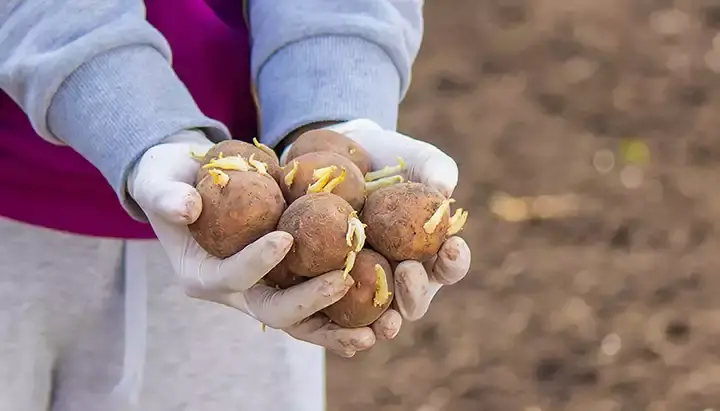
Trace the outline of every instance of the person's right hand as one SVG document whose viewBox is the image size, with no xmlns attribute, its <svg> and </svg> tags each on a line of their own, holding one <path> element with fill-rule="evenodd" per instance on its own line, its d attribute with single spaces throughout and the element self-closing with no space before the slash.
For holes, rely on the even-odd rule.
<svg viewBox="0 0 720 411">
<path fill-rule="evenodd" d="M 236 254 L 225 259 L 220 259 L 210 255 L 195 242 L 186 226 L 198 218 L 202 209 L 202 199 L 193 186 L 200 164 L 191 157 L 191 152 L 204 152 L 213 145 L 201 132 L 187 131 L 172 137 L 149 149 L 136 164 L 128 178 L 127 191 L 146 215 L 181 282 L 188 296 L 218 303 L 237 309 L 270 327 L 283 330 L 295 338 L 324 347 L 342 356 L 352 356 L 357 351 L 366 350 L 375 344 L 377 334 L 381 338 L 393 338 L 400 328 L 399 319 L 389 316 L 380 319 L 372 328 L 345 329 L 331 323 L 326 317 L 313 314 L 341 299 L 354 282 L 350 276 L 344 279 L 342 271 L 329 272 L 283 291 L 257 283 L 283 259 L 291 247 L 293 239 L 289 233 L 278 231 L 269 233 Z"/>
</svg>

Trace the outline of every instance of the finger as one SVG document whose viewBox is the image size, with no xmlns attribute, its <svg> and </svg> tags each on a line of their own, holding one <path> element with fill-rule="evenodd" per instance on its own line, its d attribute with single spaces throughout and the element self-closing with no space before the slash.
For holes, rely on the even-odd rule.
<svg viewBox="0 0 720 411">
<path fill-rule="evenodd" d="M 344 278 L 342 271 L 335 271 L 316 277 L 312 278 L 305 282 L 286 289 L 277 289 L 258 284 L 251 287 L 245 294 L 248 309 L 254 317 L 271 327 L 283 329 L 301 321 L 341 299 L 347 292 L 354 282 L 351 276 Z"/>
<path fill-rule="evenodd" d="M 445 285 L 451 285 L 457 283 L 465 277 L 469 270 L 471 262 L 471 252 L 466 242 L 461 237 L 450 237 L 442 246 L 438 253 L 437 257 L 432 263 L 428 271 L 430 281 Z"/>
<path fill-rule="evenodd" d="M 355 356 L 356 352 L 357 351 L 349 350 L 341 351 L 331 350 L 327 350 L 334 354 L 344 358 L 351 358 Z"/>
<path fill-rule="evenodd" d="M 395 298 L 396 304 L 401 315 L 406 319 L 410 321 L 415 321 L 421 318 L 426 313 L 432 299 L 442 286 L 441 284 L 429 281 L 426 271 L 422 264 L 416 261 L 408 260 L 398 264 L 395 274 Z"/>
<path fill-rule="evenodd" d="M 378 340 L 393 340 L 399 332 L 402 322 L 402 317 L 399 312 L 391 308 L 381 315 L 371 326 Z"/>
<path fill-rule="evenodd" d="M 341 356 L 348 357 L 354 356 L 355 352 L 369 349 L 375 344 L 376 340 L 375 334 L 370 327 L 352 328 L 343 328 L 331 322 L 323 314 L 317 314 L 304 321 L 298 323 L 285 329 L 287 333 L 295 338 L 314 344 L 322 346 Z"/>
<path fill-rule="evenodd" d="M 458 182 L 458 168 L 456 162 L 449 156 L 434 146 L 424 143 L 423 150 L 419 150 L 418 155 L 410 172 L 409 179 L 424 183 L 438 190 L 447 197 L 451 196 Z"/>
<path fill-rule="evenodd" d="M 138 197 L 142 199 L 143 203 L 138 202 L 145 211 L 153 214 L 172 224 L 188 225 L 196 221 L 202 210 L 202 199 L 198 191 L 193 187 L 183 182 L 169 181 L 161 182 L 149 182 L 143 185 L 138 186 L 138 191 L 143 193 Z"/>
<path fill-rule="evenodd" d="M 202 289 L 206 291 L 221 292 L 241 292 L 250 288 L 266 275 L 270 270 L 281 262 L 291 247 L 293 238 L 290 234 L 282 231 L 276 231 L 267 234 L 249 245 L 239 252 L 225 259 L 218 259 L 209 256 L 201 262 L 195 275 L 186 272 L 186 276 L 196 279 Z"/>
<path fill-rule="evenodd" d="M 157 213 L 164 216 L 169 215 L 168 221 L 177 222 L 176 216 L 183 217 L 179 220 L 188 224 L 194 221 L 199 214 L 201 202 L 194 201 L 197 205 L 195 214 L 182 212 L 178 214 L 172 211 L 184 210 L 185 199 L 195 180 L 196 173 L 201 164 L 191 157 L 191 150 L 204 151 L 210 148 L 212 144 L 202 133 L 191 131 L 180 133 L 163 143 L 148 149 L 133 169 L 128 179 L 128 191 L 133 199 L 147 212 Z M 169 194 L 168 200 L 162 199 Z"/>
<path fill-rule="evenodd" d="M 167 138 L 160 144 L 149 149 L 143 156 L 138 165 L 137 174 L 152 179 L 184 182 L 188 184 L 194 183 L 200 164 L 197 160 L 193 158 L 193 153 L 203 153 L 212 148 L 213 144 L 202 132 L 191 130 L 187 130 Z"/>
</svg>

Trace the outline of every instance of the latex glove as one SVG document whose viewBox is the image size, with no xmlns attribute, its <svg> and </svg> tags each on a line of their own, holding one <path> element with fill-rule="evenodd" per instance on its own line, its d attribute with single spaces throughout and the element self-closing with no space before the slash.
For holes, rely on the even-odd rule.
<svg viewBox="0 0 720 411">
<path fill-rule="evenodd" d="M 433 145 L 381 127 L 373 121 L 365 119 L 359 119 L 330 126 L 325 128 L 344 134 L 366 149 L 370 155 L 373 169 L 378 170 L 385 166 L 397 166 L 398 157 L 402 157 L 407 164 L 404 175 L 408 180 L 424 183 L 437 188 L 447 197 L 451 196 L 458 182 L 458 170 L 456 162 L 450 157 Z M 443 244 L 437 256 L 424 264 L 411 260 L 400 262 L 395 271 L 395 294 L 394 305 L 405 319 L 412 321 L 418 320 L 425 315 L 432 300 L 442 286 L 454 284 L 463 279 L 469 270 L 471 259 L 471 252 L 466 242 L 458 236 L 452 236 Z M 284 163 L 288 148 L 280 159 Z"/>
<path fill-rule="evenodd" d="M 204 152 L 214 144 L 200 132 L 188 131 L 172 137 L 148 150 L 138 162 L 128 177 L 127 191 L 145 213 L 180 280 L 186 294 L 191 297 L 223 304 L 235 308 L 272 328 L 282 329 L 297 339 L 319 345 L 346 356 L 371 347 L 376 341 L 375 334 L 384 335 L 396 333 L 392 314 L 376 325 L 376 333 L 368 329 L 346 330 L 314 317 L 306 321 L 308 317 L 339 300 L 354 282 L 349 276 L 344 280 L 341 271 L 331 272 L 311 279 L 304 283 L 285 290 L 277 290 L 257 282 L 282 260 L 291 247 L 293 239 L 288 233 L 277 231 L 266 235 L 236 254 L 225 259 L 219 259 L 210 255 L 196 243 L 186 226 L 198 218 L 202 208 L 202 199 L 193 186 L 199 163 L 191 157 L 191 151 Z"/>
</svg>

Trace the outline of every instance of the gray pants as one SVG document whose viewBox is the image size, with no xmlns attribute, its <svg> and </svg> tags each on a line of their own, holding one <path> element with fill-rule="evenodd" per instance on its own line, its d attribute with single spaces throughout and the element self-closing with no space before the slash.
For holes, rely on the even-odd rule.
<svg viewBox="0 0 720 411">
<path fill-rule="evenodd" d="M 0 219 L 0 411 L 121 411 L 130 410 L 167 411 L 171 410 L 254 411 L 321 411 L 325 409 L 324 352 L 321 348 L 300 342 L 275 329 L 262 332 L 260 324 L 239 312 L 226 307 L 186 297 L 178 286 L 161 247 L 154 241 L 126 241 L 85 237 L 56 232 Z"/>
</svg>

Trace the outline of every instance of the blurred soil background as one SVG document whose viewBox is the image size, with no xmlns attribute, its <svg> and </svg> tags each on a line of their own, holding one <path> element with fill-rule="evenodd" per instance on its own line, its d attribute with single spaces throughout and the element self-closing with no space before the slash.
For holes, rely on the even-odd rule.
<svg viewBox="0 0 720 411">
<path fill-rule="evenodd" d="M 397 339 L 347 361 L 329 355 L 329 407 L 330 411 L 720 411 L 720 238 L 717 227 L 720 207 L 720 0 L 427 0 L 426 5 L 426 38 L 414 72 L 412 89 L 403 104 L 402 131 L 435 143 L 457 159 L 462 174 L 456 194 L 457 205 L 470 209 L 470 220 L 464 234 L 474 253 L 472 271 L 462 283 L 442 290 L 424 320 L 405 325 Z"/>
</svg>

